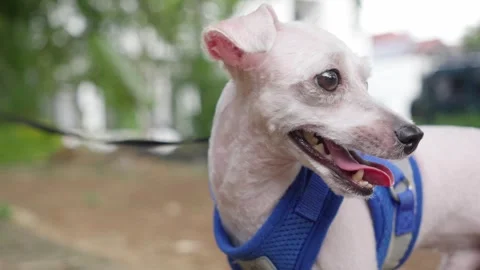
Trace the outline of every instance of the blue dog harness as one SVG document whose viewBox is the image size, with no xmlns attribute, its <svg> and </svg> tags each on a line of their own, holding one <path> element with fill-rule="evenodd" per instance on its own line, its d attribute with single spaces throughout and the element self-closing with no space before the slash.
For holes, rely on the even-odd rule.
<svg viewBox="0 0 480 270">
<path fill-rule="evenodd" d="M 222 224 L 216 206 L 214 212 L 214 230 L 216 242 L 222 252 L 226 254 L 230 265 L 233 270 L 261 269 L 268 270 L 298 270 L 311 269 L 315 261 L 330 226 L 344 198 L 334 194 L 319 176 L 304 166 L 272 212 L 267 220 L 252 238 L 241 246 L 234 246 Z M 363 156 L 363 159 L 381 164 L 389 168 L 395 177 L 393 188 L 375 187 L 374 194 L 367 202 L 371 213 L 376 241 L 378 269 L 396 269 L 402 265 L 411 254 L 417 238 L 420 227 L 422 212 L 422 193 L 421 178 L 417 164 L 413 157 L 400 161 L 393 162 L 369 156 Z"/>
</svg>

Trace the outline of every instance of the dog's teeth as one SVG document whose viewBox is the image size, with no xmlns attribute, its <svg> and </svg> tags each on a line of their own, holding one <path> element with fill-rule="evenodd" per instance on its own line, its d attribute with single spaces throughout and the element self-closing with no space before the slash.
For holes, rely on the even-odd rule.
<svg viewBox="0 0 480 270">
<path fill-rule="evenodd" d="M 352 177 L 353 180 L 357 182 L 361 182 L 362 179 L 364 175 L 364 170 L 362 169 L 360 170 L 358 170 Z M 363 182 L 367 183 L 368 182 L 362 181 Z"/>
<path fill-rule="evenodd" d="M 363 180 L 362 181 L 358 181 L 357 184 L 360 186 L 370 188 L 374 188 L 372 187 L 374 186 L 369 183 Z"/>
<path fill-rule="evenodd" d="M 321 143 L 322 144 L 315 145 L 314 148 L 315 150 L 324 155 L 325 155 L 325 148 L 323 144 Z"/>
<path fill-rule="evenodd" d="M 308 132 L 304 132 L 304 136 L 308 143 L 312 145 L 316 145 L 318 144 L 318 140 L 314 135 L 313 133 Z"/>
<path fill-rule="evenodd" d="M 362 181 L 362 186 L 369 188 L 374 188 L 372 187 L 374 186 L 369 183 L 365 181 Z"/>
</svg>

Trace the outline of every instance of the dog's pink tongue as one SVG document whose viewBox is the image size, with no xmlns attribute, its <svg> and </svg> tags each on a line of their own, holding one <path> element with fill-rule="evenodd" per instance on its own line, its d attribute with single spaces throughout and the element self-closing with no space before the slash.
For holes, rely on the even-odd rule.
<svg viewBox="0 0 480 270">
<path fill-rule="evenodd" d="M 391 173 L 389 169 L 379 164 L 375 164 L 375 167 L 365 165 L 361 164 L 350 155 L 344 148 L 339 146 L 332 142 L 325 140 L 325 142 L 334 162 L 337 166 L 343 170 L 351 172 L 355 172 L 362 169 L 364 170 L 364 175 L 363 180 L 364 180 L 373 185 L 385 186 L 390 187 L 393 183 L 393 178 Z"/>
</svg>

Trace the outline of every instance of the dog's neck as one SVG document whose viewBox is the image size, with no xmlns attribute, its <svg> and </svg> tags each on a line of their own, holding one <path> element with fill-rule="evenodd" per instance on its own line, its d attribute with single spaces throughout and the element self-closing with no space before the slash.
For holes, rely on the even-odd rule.
<svg viewBox="0 0 480 270">
<path fill-rule="evenodd" d="M 248 98 L 244 91 L 249 91 L 246 85 L 241 87 L 231 82 L 226 86 L 218 103 L 213 126 L 209 152 L 209 168 L 211 189 L 224 226 L 237 244 L 244 243 L 259 229 L 294 179 L 301 165 L 287 152 L 286 146 L 276 144 L 276 139 L 269 136 L 266 128 L 247 106 Z"/>
</svg>

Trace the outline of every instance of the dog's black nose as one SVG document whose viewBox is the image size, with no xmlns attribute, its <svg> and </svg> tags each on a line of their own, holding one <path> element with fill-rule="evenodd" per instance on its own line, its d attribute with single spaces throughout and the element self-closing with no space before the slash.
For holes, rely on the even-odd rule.
<svg viewBox="0 0 480 270">
<path fill-rule="evenodd" d="M 398 139 L 401 143 L 405 144 L 404 151 L 405 154 L 411 154 L 417 147 L 424 134 L 416 125 L 405 125 L 395 130 L 395 134 Z"/>
</svg>

